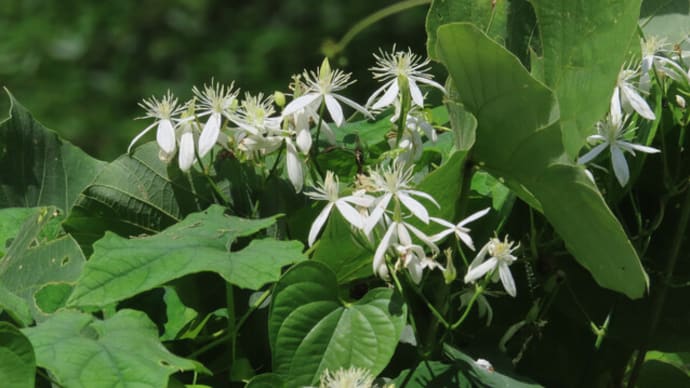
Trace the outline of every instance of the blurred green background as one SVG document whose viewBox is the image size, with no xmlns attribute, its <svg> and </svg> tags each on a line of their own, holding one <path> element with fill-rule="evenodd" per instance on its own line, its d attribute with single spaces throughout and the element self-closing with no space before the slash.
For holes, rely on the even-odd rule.
<svg viewBox="0 0 690 388">
<path fill-rule="evenodd" d="M 122 0 L 110 2 L 84 1 L 0 0 L 0 85 L 4 86 L 44 124 L 92 155 L 104 160 L 111 160 L 124 153 L 131 138 L 150 123 L 133 120 L 144 112 L 136 105 L 142 98 L 162 94 L 169 88 L 183 100 L 191 97 L 191 87 L 214 79 L 223 82 L 233 81 L 244 91 L 271 93 L 275 90 L 285 90 L 292 74 L 317 67 L 322 60 L 321 45 L 329 39 L 337 41 L 359 20 L 397 1 L 287 0 L 227 1 L 215 0 Z M 359 81 L 344 94 L 363 103 L 376 86 L 367 69 L 375 64 L 372 55 L 380 47 L 388 50 L 395 42 L 400 49 L 409 47 L 419 54 L 425 54 L 424 20 L 427 6 L 418 6 L 386 18 L 364 30 L 336 59 L 334 64 L 350 72 Z M 8 103 L 4 95 L 0 100 L 1 117 L 6 117 Z"/>
</svg>

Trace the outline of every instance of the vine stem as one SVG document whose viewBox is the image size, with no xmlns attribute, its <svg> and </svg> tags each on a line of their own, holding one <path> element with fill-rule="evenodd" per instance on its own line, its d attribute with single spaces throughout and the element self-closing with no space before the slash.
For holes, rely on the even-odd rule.
<svg viewBox="0 0 690 388">
<path fill-rule="evenodd" d="M 652 313 L 648 333 L 638 351 L 628 382 L 628 388 L 634 388 L 648 349 L 650 339 L 655 333 L 661 317 L 667 293 L 679 255 L 690 217 L 690 188 L 688 188 L 683 201 L 677 228 L 673 240 L 669 258 L 664 273 L 663 279 L 655 296 L 652 306 Z"/>
<path fill-rule="evenodd" d="M 431 0 L 408 0 L 399 2 L 375 12 L 362 19 L 350 28 L 336 44 L 332 45 L 328 50 L 326 46 L 322 50 L 327 57 L 332 57 L 344 50 L 353 38 L 366 28 L 387 17 L 414 7 L 431 3 Z"/>
</svg>

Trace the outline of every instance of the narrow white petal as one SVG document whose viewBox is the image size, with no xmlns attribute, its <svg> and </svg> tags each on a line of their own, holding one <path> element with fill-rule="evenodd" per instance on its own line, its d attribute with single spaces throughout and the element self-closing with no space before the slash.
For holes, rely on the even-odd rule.
<svg viewBox="0 0 690 388">
<path fill-rule="evenodd" d="M 315 241 L 317 236 L 324 225 L 333 206 L 333 203 L 328 203 L 314 221 L 311 227 L 308 238 L 308 243 L 311 247 Z"/>
<path fill-rule="evenodd" d="M 629 147 L 635 150 L 645 153 L 657 153 L 661 152 L 660 150 L 652 147 L 636 144 L 625 142 Z"/>
<path fill-rule="evenodd" d="M 414 79 L 418 82 L 426 84 L 431 86 L 442 91 L 445 95 L 446 91 L 443 86 L 436 82 L 432 80 L 421 77 L 415 77 Z"/>
<path fill-rule="evenodd" d="M 185 131 L 181 136 L 180 143 L 178 158 L 179 169 L 185 172 L 189 170 L 193 163 L 195 158 L 193 133 L 189 131 Z"/>
<path fill-rule="evenodd" d="M 410 235 L 406 228 L 404 223 L 395 223 L 397 226 L 397 231 L 398 241 L 403 245 L 412 245 L 412 240 Z"/>
<path fill-rule="evenodd" d="M 373 119 L 373 117 L 369 111 L 354 101 L 341 95 L 335 94 L 334 96 L 335 98 L 349 106 L 358 111 L 367 117 Z"/>
<path fill-rule="evenodd" d="M 142 137 L 151 129 L 155 126 L 156 126 L 156 123 L 154 123 L 147 127 L 137 135 L 134 138 L 131 142 L 127 150 L 128 155 L 130 153 L 132 148 L 137 141 Z"/>
<path fill-rule="evenodd" d="M 286 105 L 282 112 L 282 116 L 287 116 L 295 113 L 301 109 L 306 107 L 316 101 L 321 95 L 317 93 L 310 93 L 296 98 Z"/>
<path fill-rule="evenodd" d="M 344 120 L 343 112 L 341 107 L 337 100 L 331 95 L 324 95 L 326 106 L 333 120 L 337 126 L 341 126 Z"/>
<path fill-rule="evenodd" d="M 589 162 L 598 156 L 608 145 L 608 143 L 603 143 L 598 145 L 592 149 L 584 155 L 578 159 L 577 163 L 580 164 L 585 164 Z"/>
<path fill-rule="evenodd" d="M 424 192 L 415 190 L 406 190 L 407 193 L 424 198 L 430 201 L 436 206 L 440 209 L 440 206 L 436 200 L 430 195 Z"/>
<path fill-rule="evenodd" d="M 625 85 L 621 91 L 623 95 L 627 100 L 630 104 L 633 109 L 637 112 L 644 118 L 650 120 L 654 120 L 657 118 L 646 101 L 630 86 Z"/>
<path fill-rule="evenodd" d="M 424 267 L 423 266 L 418 260 L 414 260 L 410 262 L 409 262 L 406 267 L 407 267 L 409 273 L 412 280 L 415 284 L 419 284 L 421 281 Z"/>
<path fill-rule="evenodd" d="M 303 128 L 298 131 L 296 137 L 296 142 L 297 146 L 304 155 L 306 155 L 309 153 L 312 143 L 312 139 L 311 134 L 308 128 Z"/>
<path fill-rule="evenodd" d="M 354 208 L 346 202 L 340 199 L 335 202 L 335 205 L 338 209 L 344 218 L 352 225 L 357 228 L 362 229 L 364 225 L 364 220 L 361 214 Z"/>
<path fill-rule="evenodd" d="M 614 92 L 611 101 L 611 107 L 610 112 L 611 118 L 614 123 L 620 123 L 622 119 L 623 115 L 620 98 L 620 89 L 618 86 L 614 88 Z"/>
<path fill-rule="evenodd" d="M 364 194 L 366 195 L 352 195 L 340 198 L 340 200 L 357 205 L 358 206 L 366 208 L 370 207 L 373 203 L 375 199 L 372 196 Z"/>
<path fill-rule="evenodd" d="M 440 232 L 429 237 L 430 240 L 435 243 L 436 242 L 440 241 L 446 237 L 447 236 L 455 232 L 455 230 L 451 228 L 452 229 L 446 229 Z"/>
<path fill-rule="evenodd" d="M 617 179 L 621 186 L 625 186 L 629 179 L 629 171 L 627 163 L 623 153 L 618 147 L 611 147 L 611 159 L 613 167 L 614 173 Z"/>
<path fill-rule="evenodd" d="M 504 287 L 508 294 L 515 298 L 516 294 L 516 286 L 508 265 L 504 263 L 500 263 L 498 267 L 499 267 L 499 273 L 501 281 Z"/>
<path fill-rule="evenodd" d="M 429 222 L 429 216 L 428 212 L 422 204 L 408 195 L 402 192 L 398 192 L 398 198 L 406 208 L 410 210 L 412 213 L 414 215 L 427 225 Z"/>
<path fill-rule="evenodd" d="M 170 120 L 164 119 L 166 120 L 162 120 L 158 123 L 157 134 L 157 142 L 162 151 L 168 154 L 174 154 L 176 147 L 176 137 L 174 128 Z"/>
<path fill-rule="evenodd" d="M 452 231 L 455 227 L 455 225 L 443 219 L 435 217 L 430 217 L 429 219 L 434 222 L 447 228 L 451 228 Z"/>
<path fill-rule="evenodd" d="M 484 276 L 495 268 L 498 263 L 497 258 L 491 257 L 490 259 L 479 265 L 475 267 L 470 266 L 469 270 L 464 279 L 465 283 L 471 283 Z"/>
<path fill-rule="evenodd" d="M 390 245 L 391 239 L 393 234 L 395 230 L 395 223 L 392 223 L 384 235 L 375 253 L 373 261 L 373 269 L 374 273 L 378 273 L 378 270 L 381 265 L 386 265 L 384 260 L 386 251 Z"/>
<path fill-rule="evenodd" d="M 386 91 L 390 83 L 390 81 L 384 84 L 374 91 L 367 101 L 365 105 L 366 106 L 368 107 L 377 99 L 380 94 L 384 92 L 385 89 Z"/>
<path fill-rule="evenodd" d="M 470 234 L 457 230 L 456 231 L 456 236 L 469 248 L 474 252 L 475 248 L 473 244 L 473 241 L 469 235 Z"/>
<path fill-rule="evenodd" d="M 386 85 L 390 85 L 384 94 L 370 109 L 376 110 L 392 105 L 398 95 L 399 89 L 396 80 L 392 80 Z"/>
<path fill-rule="evenodd" d="M 214 147 L 218 139 L 220 133 L 221 117 L 220 113 L 214 113 L 210 115 L 206 123 L 205 124 L 198 141 L 199 156 L 202 158 Z"/>
<path fill-rule="evenodd" d="M 457 224 L 458 227 L 461 227 L 482 217 L 487 214 L 490 210 L 492 208 L 488 207 L 484 209 L 476 212 L 467 217 Z"/>
<path fill-rule="evenodd" d="M 304 178 L 302 164 L 297 153 L 297 150 L 294 144 L 288 139 L 286 139 L 286 151 L 287 149 L 286 158 L 287 170 L 289 179 L 293 185 L 297 193 L 301 192 L 304 182 Z"/>
<path fill-rule="evenodd" d="M 408 223 L 404 223 L 407 229 L 408 229 L 418 238 L 422 241 L 428 246 L 435 252 L 437 252 L 440 250 L 438 248 L 431 239 L 431 238 L 415 227 Z"/>
<path fill-rule="evenodd" d="M 410 94 L 414 103 L 419 106 L 422 107 L 424 106 L 424 102 L 423 95 L 419 87 L 413 79 L 409 78 L 408 77 L 408 82 L 409 86 Z"/>
<path fill-rule="evenodd" d="M 366 221 L 364 227 L 365 234 L 369 234 L 378 223 L 380 219 L 384 213 L 393 194 L 388 193 L 381 197 L 380 202 L 376 206 Z"/>
</svg>

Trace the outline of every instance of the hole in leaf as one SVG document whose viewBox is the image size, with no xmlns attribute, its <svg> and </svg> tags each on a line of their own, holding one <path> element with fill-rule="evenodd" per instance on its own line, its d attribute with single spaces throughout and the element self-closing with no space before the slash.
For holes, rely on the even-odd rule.
<svg viewBox="0 0 690 388">
<path fill-rule="evenodd" d="M 166 367 L 170 367 L 171 365 L 170 363 L 164 360 L 159 360 L 159 362 L 162 366 Z"/>
<path fill-rule="evenodd" d="M 70 258 L 67 256 L 66 256 L 62 258 L 60 265 L 63 266 L 67 265 L 70 261 Z"/>
</svg>

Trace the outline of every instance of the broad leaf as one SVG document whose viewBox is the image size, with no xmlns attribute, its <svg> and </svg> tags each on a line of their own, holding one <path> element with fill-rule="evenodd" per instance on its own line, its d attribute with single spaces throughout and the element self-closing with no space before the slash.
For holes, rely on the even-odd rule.
<svg viewBox="0 0 690 388">
<path fill-rule="evenodd" d="M 497 39 L 505 37 L 506 33 L 506 24 L 508 5 L 509 1 L 505 0 L 490 1 L 478 0 L 433 0 L 427 14 L 425 24 L 427 39 L 427 54 L 430 59 L 438 60 L 438 55 L 436 52 L 436 35 L 438 27 L 444 24 L 455 22 L 471 22 L 484 30 L 490 25 L 490 30 L 489 35 Z"/>
<path fill-rule="evenodd" d="M 47 318 L 50 313 L 61 306 L 60 299 L 64 302 L 65 288 L 67 286 L 67 293 L 80 274 L 85 261 L 82 251 L 71 236 L 65 235 L 52 240 L 54 234 L 53 227 L 61 218 L 54 207 L 34 209 L 35 214 L 27 219 L 23 224 L 4 257 L 0 262 L 0 287 L 22 299 L 24 303 L 19 305 L 15 304 L 15 311 L 19 316 L 23 316 L 24 305 L 28 306 L 33 319 L 39 321 Z M 45 301 L 45 297 L 51 299 L 50 311 L 43 310 L 37 301 Z M 11 298 L 2 303 L 17 303 L 16 298 Z M 43 295 L 38 300 L 36 294 L 40 289 Z M 46 229 L 51 231 L 44 235 Z M 49 284 L 51 288 L 44 288 Z M 11 308 L 7 304 L 4 308 Z"/>
<path fill-rule="evenodd" d="M 690 43 L 687 38 L 688 34 L 687 28 L 678 27 L 690 25 L 690 3 L 686 0 L 643 0 L 640 12 L 640 23 L 646 37 L 654 37 L 666 38 L 668 43 L 673 44 L 680 44 L 683 50 L 690 49 Z"/>
<path fill-rule="evenodd" d="M 159 151 L 156 142 L 151 142 L 137 148 L 132 155 L 123 155 L 113 162 L 105 166 L 94 182 L 81 193 L 76 201 L 72 212 L 65 223 L 65 229 L 73 235 L 82 246 L 89 246 L 107 231 L 112 231 L 123 236 L 131 236 L 156 233 L 177 222 L 190 213 L 202 210 L 212 203 L 206 181 L 198 174 L 194 172 L 187 174 L 183 173 L 173 164 L 169 165 L 159 159 L 158 155 Z"/>
<path fill-rule="evenodd" d="M 343 284 L 356 279 L 367 277 L 372 275 L 372 268 L 373 252 L 354 236 L 349 223 L 337 211 L 333 211 L 330 216 L 327 224 L 316 245 L 312 259 L 326 264 L 336 275 L 339 284 Z"/>
<path fill-rule="evenodd" d="M 68 212 L 80 192 L 90 183 L 105 164 L 91 157 L 73 145 L 59 138 L 56 133 L 46 128 L 32 117 L 30 113 L 6 90 L 9 97 L 11 106 L 8 119 L 0 123 L 0 172 L 0 208 L 17 207 L 55 206 Z"/>
<path fill-rule="evenodd" d="M 586 137 L 592 133 L 594 124 L 603 117 L 609 109 L 610 100 L 617 77 L 623 63 L 636 28 L 640 9 L 640 0 L 530 0 L 537 15 L 543 50 L 543 67 L 545 83 L 555 92 L 559 102 L 564 146 L 570 158 L 574 159 L 585 142 Z M 635 39 L 634 49 L 639 50 Z"/>
<path fill-rule="evenodd" d="M 32 346 L 28 339 L 18 330 L 11 325 L 5 322 L 0 322 L 0 380 L 4 388 L 33 388 L 35 383 L 36 361 Z"/>
<path fill-rule="evenodd" d="M 108 319 L 99 320 L 88 314 L 74 311 L 62 311 L 35 327 L 23 329 L 23 333 L 28 337 L 34 347 L 38 366 L 46 368 L 61 386 L 72 387 L 143 386 L 166 387 L 170 375 L 179 371 L 188 370 L 204 371 L 204 367 L 194 361 L 183 359 L 172 354 L 159 342 L 157 326 L 142 312 L 131 310 L 122 310 Z"/>
<path fill-rule="evenodd" d="M 224 208 L 215 204 L 205 211 L 192 214 L 179 223 L 154 236 L 128 239 L 109 233 L 94 245 L 94 253 L 87 263 L 68 304 L 72 306 L 103 306 L 151 289 L 188 274 L 206 271 L 216 272 L 229 282 L 243 288 L 256 289 L 279 278 L 281 267 L 304 259 L 300 242 L 268 239 L 255 239 L 244 249 L 231 252 L 230 247 L 238 237 L 249 236 L 273 224 L 276 219 L 246 219 L 224 215 Z"/>
<path fill-rule="evenodd" d="M 562 144 L 558 120 L 558 106 L 551 91 L 542 84 L 532 78 L 515 57 L 472 25 L 457 23 L 440 27 L 438 33 L 438 52 L 455 83 L 464 106 L 477 117 L 478 127 L 472 158 L 494 175 L 505 178 L 507 185 L 537 209 L 542 209 L 546 217 L 565 242 L 567 247 L 579 263 L 588 269 L 601 286 L 623 293 L 632 298 L 640 298 L 647 289 L 648 280 L 635 251 L 623 230 L 596 187 L 586 176 L 583 168 L 569 161 Z"/>
<path fill-rule="evenodd" d="M 19 231 L 24 220 L 26 219 L 36 212 L 36 209 L 32 208 L 7 208 L 5 209 L 0 209 L 0 257 L 4 256 L 12 241 Z"/>
<path fill-rule="evenodd" d="M 371 290 L 362 299 L 352 303 L 346 303 L 339 297 L 336 275 L 320 262 L 308 261 L 295 266 L 287 272 L 275 286 L 269 317 L 269 338 L 272 350 L 273 372 L 284 376 L 287 386 L 315 385 L 324 369 L 335 370 L 352 366 L 364 368 L 376 376 L 388 364 L 398 343 L 406 318 L 406 307 L 399 296 L 390 289 L 379 288 Z"/>
<path fill-rule="evenodd" d="M 164 333 L 160 337 L 163 341 L 176 339 L 183 329 L 193 321 L 198 315 L 197 311 L 184 305 L 174 287 L 165 286 L 164 289 L 164 294 L 163 299 L 166 305 L 166 312 L 167 320 L 164 325 Z"/>
</svg>

